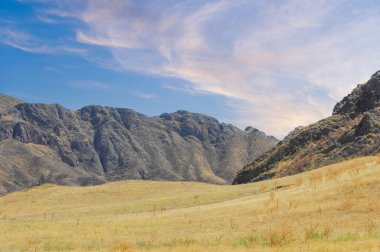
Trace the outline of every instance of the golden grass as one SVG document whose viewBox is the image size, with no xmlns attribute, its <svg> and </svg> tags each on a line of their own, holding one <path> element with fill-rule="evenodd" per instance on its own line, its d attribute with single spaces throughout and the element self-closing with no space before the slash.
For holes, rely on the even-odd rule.
<svg viewBox="0 0 380 252">
<path fill-rule="evenodd" d="M 67 187 L 52 185 L 43 185 L 26 191 L 11 193 L 0 198 L 0 251 L 178 251 L 376 251 L 380 251 L 380 157 L 364 157 L 292 176 L 251 184 L 232 186 L 185 182 L 125 181 L 90 187 Z"/>
<path fill-rule="evenodd" d="M 11 121 L 15 120 L 15 117 L 11 115 L 5 115 L 1 117 L 0 118 L 2 120 L 7 121 Z"/>
<path fill-rule="evenodd" d="M 54 151 L 51 150 L 48 146 L 44 145 L 31 143 L 27 143 L 26 145 L 38 150 L 39 151 L 44 154 L 56 155 Z"/>
</svg>

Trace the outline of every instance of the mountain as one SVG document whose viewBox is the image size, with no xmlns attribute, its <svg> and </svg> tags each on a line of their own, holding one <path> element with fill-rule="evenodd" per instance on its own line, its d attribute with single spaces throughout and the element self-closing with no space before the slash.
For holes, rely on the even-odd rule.
<svg viewBox="0 0 380 252">
<path fill-rule="evenodd" d="M 12 97 L 6 95 L 0 94 L 0 112 L 5 110 L 10 107 L 12 107 L 20 103 L 22 103 L 22 101 Z"/>
<path fill-rule="evenodd" d="M 244 166 L 242 170 L 238 172 L 233 182 L 234 184 L 238 184 L 252 182 L 295 174 L 304 171 L 356 157 L 376 154 L 380 152 L 380 70 L 371 76 L 371 78 L 367 83 L 358 85 L 354 90 L 334 107 L 332 116 L 306 127 L 299 127 L 289 135 L 275 147 L 248 165 Z"/>
<path fill-rule="evenodd" d="M 215 119 L 205 115 L 181 111 L 167 113 L 154 117 L 149 117 L 129 109 L 94 106 L 87 106 L 74 112 L 56 104 L 51 105 L 23 103 L 7 96 L 0 96 L 2 107 L 0 113 L 0 194 L 48 182 L 67 185 L 88 185 L 127 179 L 172 180 L 188 180 L 222 184 L 231 183 L 238 169 L 246 163 L 250 162 L 274 146 L 277 140 L 256 129 L 249 127 L 244 131 L 230 124 L 220 123 Z"/>
</svg>

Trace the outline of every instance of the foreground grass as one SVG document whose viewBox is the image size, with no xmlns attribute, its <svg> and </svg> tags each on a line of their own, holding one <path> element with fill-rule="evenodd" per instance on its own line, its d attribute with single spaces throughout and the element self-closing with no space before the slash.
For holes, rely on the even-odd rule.
<svg viewBox="0 0 380 252">
<path fill-rule="evenodd" d="M 195 251 L 380 251 L 380 157 L 364 157 L 293 176 L 258 183 L 235 186 L 221 186 L 190 182 L 126 181 L 91 187 L 67 187 L 52 185 L 46 185 L 0 197 L 0 251 Z"/>
</svg>

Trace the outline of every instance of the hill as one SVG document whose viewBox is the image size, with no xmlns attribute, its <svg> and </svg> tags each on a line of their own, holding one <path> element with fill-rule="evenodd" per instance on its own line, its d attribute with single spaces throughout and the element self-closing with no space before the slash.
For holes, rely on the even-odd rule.
<svg viewBox="0 0 380 252">
<path fill-rule="evenodd" d="M 12 107 L 20 103 L 22 103 L 22 101 L 12 97 L 6 95 L 0 94 L 0 113 L 10 107 Z"/>
<path fill-rule="evenodd" d="M 360 156 L 373 155 L 380 152 L 380 70 L 371 77 L 367 83 L 358 85 L 353 91 L 334 107 L 333 115 L 309 126 L 297 128 L 275 147 L 257 159 L 245 166 L 238 173 L 233 183 L 236 184 L 252 182 L 295 174 L 303 171 L 310 170 L 326 165 Z"/>
<path fill-rule="evenodd" d="M 244 131 L 230 124 L 221 123 L 214 118 L 205 115 L 183 111 L 167 113 L 154 117 L 149 117 L 129 109 L 94 106 L 88 106 L 74 112 L 59 105 L 21 103 L 7 96 L 0 96 L 0 104 L 7 104 L 0 112 L 0 148 L 4 150 L 0 152 L 0 194 L 29 187 L 43 183 L 89 185 L 128 179 L 159 180 L 185 180 L 206 182 L 218 184 L 231 183 L 238 169 L 274 146 L 279 141 L 250 126 Z"/>
<path fill-rule="evenodd" d="M 0 197 L 0 251 L 316 251 L 376 251 L 380 245 L 380 202 L 380 157 L 363 157 L 292 176 L 243 185 L 216 185 L 191 182 L 133 181 L 123 181 L 88 187 L 62 186 L 45 184 L 25 191 L 16 192 Z"/>
</svg>

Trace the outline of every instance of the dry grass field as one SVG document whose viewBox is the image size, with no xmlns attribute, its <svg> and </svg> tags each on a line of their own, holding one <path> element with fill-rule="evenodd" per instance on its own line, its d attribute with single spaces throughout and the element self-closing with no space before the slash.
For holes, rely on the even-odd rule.
<svg viewBox="0 0 380 252">
<path fill-rule="evenodd" d="M 90 187 L 67 187 L 52 185 L 44 185 L 29 190 L 13 193 L 0 197 L 0 252 L 17 251 L 297 251 L 380 251 L 380 157 L 364 157 L 293 176 L 256 183 L 236 186 L 226 186 L 187 182 L 125 181 Z"/>
</svg>

